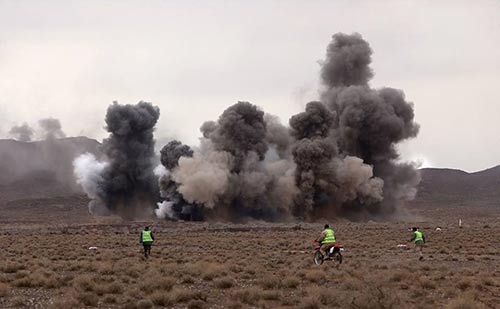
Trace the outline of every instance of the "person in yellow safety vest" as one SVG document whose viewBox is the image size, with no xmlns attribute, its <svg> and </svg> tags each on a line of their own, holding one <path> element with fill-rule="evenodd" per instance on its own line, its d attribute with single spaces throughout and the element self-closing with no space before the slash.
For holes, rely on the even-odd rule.
<svg viewBox="0 0 500 309">
<path fill-rule="evenodd" d="M 418 227 L 412 227 L 413 235 L 410 241 L 415 243 L 415 249 L 419 254 L 419 260 L 423 260 L 423 255 L 422 250 L 425 243 L 425 237 L 421 231 L 419 231 Z"/>
<path fill-rule="evenodd" d="M 144 249 L 144 254 L 145 258 L 148 258 L 151 254 L 151 248 L 154 241 L 154 236 L 151 230 L 146 226 L 142 232 L 141 230 L 140 237 L 140 243 L 143 245 Z"/>
<path fill-rule="evenodd" d="M 329 248 L 335 244 L 336 240 L 334 231 L 330 228 L 328 224 L 324 225 L 324 229 L 321 234 L 320 238 L 317 240 L 319 241 L 321 245 L 321 249 L 319 250 L 322 250 L 326 256 L 328 256 L 327 251 Z"/>
</svg>

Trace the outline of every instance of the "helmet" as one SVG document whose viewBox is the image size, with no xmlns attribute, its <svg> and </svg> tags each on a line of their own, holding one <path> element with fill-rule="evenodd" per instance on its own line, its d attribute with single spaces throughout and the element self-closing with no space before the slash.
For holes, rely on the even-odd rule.
<svg viewBox="0 0 500 309">
<path fill-rule="evenodd" d="M 329 227 L 329 225 L 327 224 L 325 224 L 324 229 L 330 228 Z"/>
</svg>

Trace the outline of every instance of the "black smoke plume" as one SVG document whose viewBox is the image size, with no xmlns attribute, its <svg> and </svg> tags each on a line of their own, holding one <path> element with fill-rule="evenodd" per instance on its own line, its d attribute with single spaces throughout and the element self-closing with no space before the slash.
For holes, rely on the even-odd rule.
<svg viewBox="0 0 500 309">
<path fill-rule="evenodd" d="M 349 212 L 357 212 L 365 210 L 372 214 L 394 213 L 404 200 L 412 199 L 416 193 L 416 187 L 421 178 L 412 164 L 398 163 L 399 156 L 396 150 L 396 144 L 406 139 L 415 137 L 418 133 L 420 127 L 414 121 L 413 104 L 406 101 L 403 91 L 390 88 L 372 89 L 367 85 L 373 74 L 370 67 L 372 50 L 359 34 L 348 35 L 344 34 L 335 34 L 327 50 L 327 56 L 321 71 L 322 82 L 326 88 L 322 95 L 322 100 L 336 115 L 333 136 L 337 141 L 341 156 L 354 156 L 373 167 L 373 175 L 383 180 L 383 200 L 372 203 L 361 203 L 357 200 L 342 205 L 342 209 Z"/>
<path fill-rule="evenodd" d="M 160 196 L 165 200 L 158 204 L 159 207 L 156 211 L 157 216 L 161 218 L 180 219 L 193 219 L 193 216 L 197 209 L 196 205 L 189 203 L 183 198 L 182 194 L 178 192 L 178 184 L 171 178 L 171 171 L 175 169 L 178 165 L 178 162 L 181 157 L 192 157 L 193 151 L 188 145 L 184 145 L 180 141 L 172 140 L 160 150 L 161 158 L 160 156 L 161 167 L 156 171 L 159 178 Z"/>
<path fill-rule="evenodd" d="M 30 142 L 32 139 L 34 132 L 34 130 L 26 123 L 22 124 L 24 125 L 14 126 L 10 129 L 9 134 L 15 139 L 22 142 Z"/>
<path fill-rule="evenodd" d="M 177 189 L 189 203 L 197 203 L 209 214 L 231 219 L 246 217 L 280 220 L 294 216 L 300 218 L 314 219 L 319 217 L 346 216 L 353 218 L 375 218 L 397 213 L 402 203 L 414 197 L 419 179 L 418 173 L 411 164 L 399 163 L 399 156 L 396 150 L 396 143 L 417 136 L 418 126 L 414 121 L 413 105 L 406 101 L 402 91 L 389 88 L 373 89 L 368 84 L 374 73 L 370 67 L 372 50 L 367 42 L 358 34 L 349 35 L 340 33 L 335 35 L 327 48 L 326 59 L 322 62 L 321 77 L 323 88 L 319 101 L 308 103 L 304 112 L 297 114 L 289 120 L 289 129 L 276 122 L 276 117 L 268 115 L 250 103 L 240 102 L 225 110 L 218 120 L 204 123 L 201 128 L 203 135 L 200 147 L 194 150 L 192 158 L 183 157 L 179 161 L 179 166 L 172 170 L 172 177 L 177 185 Z"/>
<path fill-rule="evenodd" d="M 136 205 L 144 205 L 147 210 L 162 195 L 155 213 L 160 218 L 193 218 L 194 213 L 203 218 L 239 221 L 243 219 L 286 220 L 328 218 L 340 216 L 356 219 L 374 219 L 397 215 L 403 202 L 413 199 L 420 176 L 412 164 L 401 163 L 396 147 L 399 142 L 416 136 L 420 127 L 414 121 L 413 103 L 407 101 L 402 91 L 390 88 L 372 89 L 369 83 L 374 74 L 370 67 L 372 51 L 368 43 L 358 34 L 337 33 L 328 46 L 321 68 L 322 87 L 318 101 L 308 103 L 304 111 L 290 118 L 288 127 L 281 124 L 277 117 L 267 114 L 255 105 L 248 102 L 239 102 L 227 108 L 216 121 L 207 121 L 200 128 L 202 135 L 199 145 L 192 148 L 177 141 L 170 142 L 161 151 L 161 165 L 155 169 L 157 176 L 153 176 L 153 129 L 159 114 L 157 109 L 147 103 L 123 106 L 115 104 L 109 108 L 106 120 L 111 136 L 103 143 L 109 162 L 100 163 L 90 157 L 81 158 L 82 164 L 74 166 L 91 166 L 86 169 L 74 169 L 93 181 L 80 181 L 91 198 L 105 205 L 107 210 L 118 212 L 132 208 L 144 210 Z"/>
<path fill-rule="evenodd" d="M 93 200 L 89 206 L 92 212 L 101 213 L 114 213 L 129 218 L 147 215 L 151 213 L 159 199 L 158 180 L 154 173 L 155 156 L 154 151 L 155 141 L 153 137 L 154 128 L 160 115 L 159 108 L 145 102 L 140 102 L 135 105 L 121 105 L 115 102 L 108 108 L 105 120 L 107 129 L 111 136 L 103 141 L 103 152 L 108 157 L 108 162 L 98 162 L 88 155 L 78 158 L 75 162 L 75 172 L 87 193 Z"/>
<path fill-rule="evenodd" d="M 193 153 L 192 149 L 187 145 L 182 144 L 181 141 L 173 140 L 163 147 L 160 152 L 161 156 L 161 163 L 166 169 L 171 170 L 178 166 L 178 160 L 182 157 L 192 157 Z"/>
</svg>

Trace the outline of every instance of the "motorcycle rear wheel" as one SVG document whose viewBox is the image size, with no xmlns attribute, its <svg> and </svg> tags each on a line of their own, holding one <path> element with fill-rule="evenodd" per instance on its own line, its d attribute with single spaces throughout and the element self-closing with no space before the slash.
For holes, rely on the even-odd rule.
<svg viewBox="0 0 500 309">
<path fill-rule="evenodd" d="M 324 257 L 322 253 L 319 250 L 315 252 L 314 257 L 314 263 L 319 266 L 320 265 L 322 265 L 324 261 Z"/>
</svg>

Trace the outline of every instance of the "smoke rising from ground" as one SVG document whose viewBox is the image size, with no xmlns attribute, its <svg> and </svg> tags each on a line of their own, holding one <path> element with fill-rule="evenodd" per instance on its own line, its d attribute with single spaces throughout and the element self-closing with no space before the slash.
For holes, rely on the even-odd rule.
<svg viewBox="0 0 500 309">
<path fill-rule="evenodd" d="M 43 139 L 55 139 L 62 138 L 66 137 L 66 135 L 62 130 L 61 124 L 59 120 L 54 118 L 47 118 L 39 120 L 39 125 L 42 129 Z"/>
<path fill-rule="evenodd" d="M 9 134 L 15 139 L 22 142 L 30 142 L 32 139 L 34 132 L 34 130 L 26 123 L 22 124 L 24 125 L 14 126 L 10 129 Z"/>
<path fill-rule="evenodd" d="M 189 206 L 178 189 L 177 183 L 172 179 L 170 171 L 178 166 L 178 162 L 181 157 L 192 157 L 193 152 L 189 146 L 183 144 L 176 140 L 172 140 L 160 150 L 160 160 L 161 164 L 156 168 L 155 172 L 159 179 L 160 196 L 168 200 L 158 204 L 159 208 L 156 212 L 156 215 L 161 218 L 179 219 L 182 209 Z"/>
<path fill-rule="evenodd" d="M 66 134 L 63 132 L 61 124 L 58 119 L 49 117 L 49 118 L 40 119 L 38 122 L 39 130 L 36 130 L 26 123 L 24 123 L 21 125 L 15 125 L 10 129 L 9 134 L 12 138 L 22 142 L 28 142 L 32 141 L 34 136 L 36 136 L 36 139 L 47 140 L 51 140 L 58 139 L 66 137 Z"/>
<path fill-rule="evenodd" d="M 108 111 L 106 119 L 111 136 L 103 143 L 110 162 L 99 174 L 96 198 L 110 210 L 116 212 L 117 205 L 124 205 L 145 199 L 150 206 L 156 198 L 156 178 L 161 199 L 155 212 L 158 217 L 176 219 L 217 219 L 238 221 L 250 218 L 269 220 L 317 219 L 327 217 L 344 216 L 354 219 L 381 218 L 398 213 L 403 202 L 414 198 L 420 177 L 412 164 L 400 163 L 396 147 L 397 143 L 417 135 L 419 127 L 414 121 L 413 103 L 406 101 L 403 91 L 391 88 L 371 89 L 368 83 L 374 74 L 370 67 L 372 50 L 367 42 L 358 34 L 338 34 L 333 35 L 321 67 L 322 87 L 318 101 L 307 103 L 304 111 L 290 118 L 288 127 L 280 123 L 277 117 L 265 113 L 257 106 L 248 102 L 239 102 L 227 108 L 216 121 L 207 121 L 201 125 L 200 145 L 192 148 L 179 141 L 170 141 L 161 151 L 161 166 L 157 167 L 154 175 L 151 161 L 153 140 L 152 131 L 159 112 L 143 112 L 155 109 L 150 105 L 121 106 L 114 104 Z M 138 129 L 136 123 L 144 123 L 144 131 Z M 136 114 L 149 116 L 137 120 Z"/>
<path fill-rule="evenodd" d="M 206 122 L 201 128 L 203 135 L 199 146 L 194 151 L 178 157 L 177 166 L 170 169 L 172 179 L 185 202 L 183 207 L 177 211 L 188 213 L 193 211 L 210 217 L 233 220 L 249 217 L 270 219 L 275 220 L 289 216 L 293 200 L 292 196 L 298 192 L 294 183 L 294 164 L 288 159 L 283 159 L 289 154 L 288 147 L 292 139 L 287 130 L 275 117 L 266 114 L 256 106 L 247 102 L 238 102 L 224 111 L 217 121 Z M 179 200 L 165 194 L 161 195 L 171 201 Z"/>
<path fill-rule="evenodd" d="M 130 218 L 152 214 L 159 198 L 158 185 L 158 180 L 154 173 L 154 144 L 153 131 L 159 116 L 159 108 L 145 102 L 140 102 L 135 105 L 121 105 L 115 102 L 108 107 L 105 120 L 107 129 L 110 134 L 103 142 L 102 149 L 107 158 L 107 163 L 99 162 L 90 158 L 80 157 L 75 160 L 75 172 L 85 186 L 88 195 L 92 200 L 89 206 L 90 211 L 99 213 L 108 212 Z M 89 174 L 79 173 L 79 166 L 84 163 Z"/>
<path fill-rule="evenodd" d="M 89 213 L 100 215 L 105 215 L 109 214 L 106 207 L 102 203 L 100 196 L 104 195 L 99 184 L 105 180 L 102 175 L 104 170 L 109 166 L 109 162 L 98 162 L 94 155 L 87 153 L 85 153 L 74 160 L 73 164 L 74 168 L 74 172 L 78 184 L 81 185 L 84 191 L 91 200 L 89 204 Z"/>
<path fill-rule="evenodd" d="M 399 156 L 396 150 L 396 144 L 406 139 L 415 137 L 418 133 L 420 127 L 414 121 L 413 104 L 405 100 L 404 93 L 400 90 L 389 88 L 373 89 L 368 86 L 368 81 L 374 75 L 369 67 L 372 52 L 368 44 L 357 34 L 350 35 L 336 34 L 328 47 L 327 58 L 323 65 L 321 73 L 322 81 L 326 89 L 323 93 L 321 99 L 336 115 L 336 119 L 332 136 L 337 140 L 340 156 L 354 156 L 373 167 L 373 175 L 383 181 L 383 200 L 371 203 L 350 203 L 342 205 L 342 210 L 350 212 L 358 212 L 364 209 L 372 215 L 394 213 L 404 200 L 412 199 L 416 192 L 416 185 L 420 182 L 420 177 L 416 169 L 410 164 L 398 163 Z"/>
</svg>

